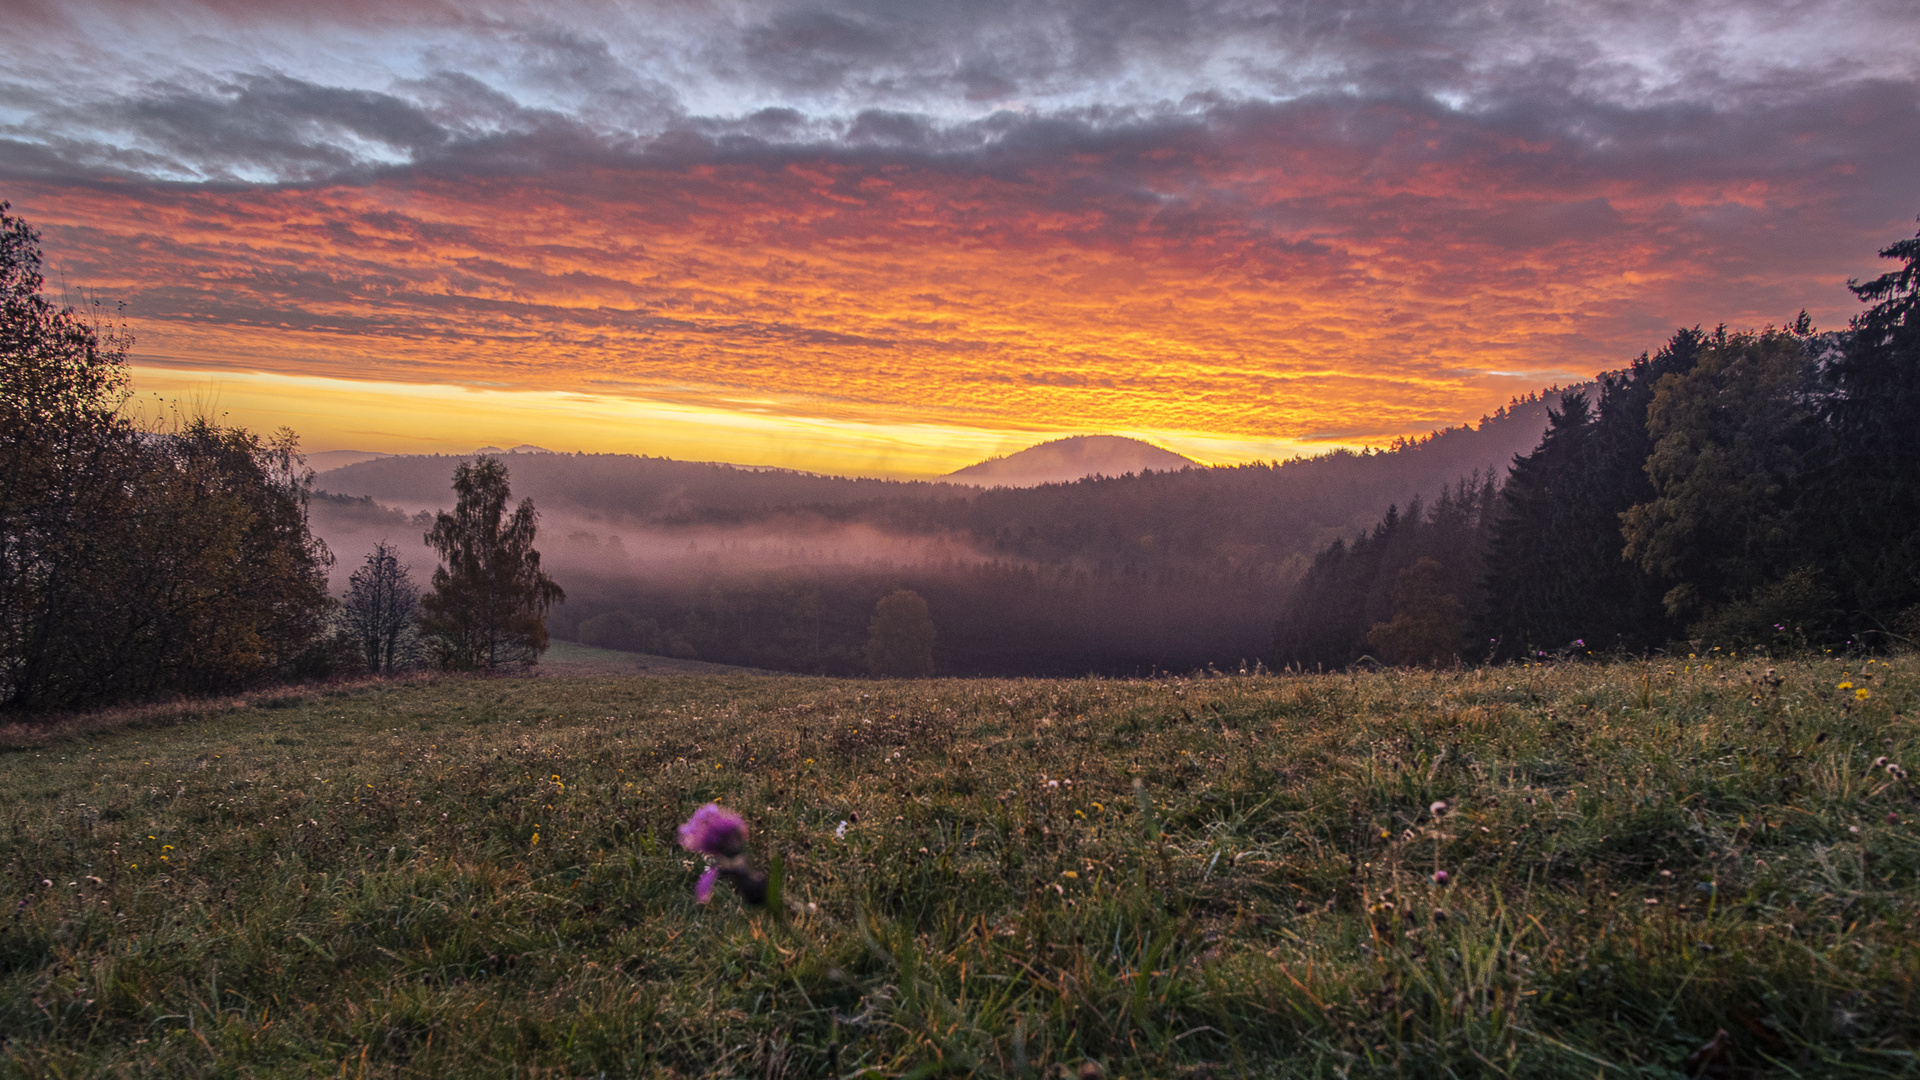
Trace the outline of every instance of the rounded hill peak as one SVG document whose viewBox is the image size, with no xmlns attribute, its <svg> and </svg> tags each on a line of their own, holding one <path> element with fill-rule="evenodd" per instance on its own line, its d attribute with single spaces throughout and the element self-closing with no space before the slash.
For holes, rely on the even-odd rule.
<svg viewBox="0 0 1920 1080">
<path fill-rule="evenodd" d="M 1071 482 L 1089 476 L 1117 476 L 1149 470 L 1169 471 L 1195 467 L 1201 463 L 1139 439 L 1109 435 L 1084 435 L 1048 441 L 1006 456 L 991 459 L 948 473 L 944 479 L 983 486 L 1025 487 L 1049 483 Z"/>
</svg>

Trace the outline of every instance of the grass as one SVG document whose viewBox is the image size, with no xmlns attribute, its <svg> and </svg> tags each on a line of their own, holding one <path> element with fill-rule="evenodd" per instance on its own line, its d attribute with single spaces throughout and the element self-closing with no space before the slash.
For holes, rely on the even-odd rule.
<svg viewBox="0 0 1920 1080">
<path fill-rule="evenodd" d="M 1699 660 L 1343 675 L 1155 680 L 863 682 L 789 677 L 429 679 L 257 697 L 140 721 L 175 725 L 15 738 L 0 760 L 0 1072 L 7 1076 L 1043 1076 L 1096 1067 L 1107 1076 L 1879 1076 L 1920 1074 L 1920 957 L 1913 930 L 1920 890 L 1913 713 L 1919 660 Z M 677 823 L 714 798 L 748 816 L 758 857 L 782 860 L 783 911 L 749 912 L 725 889 L 705 908 L 692 901 L 700 864 L 674 844 Z"/>
</svg>

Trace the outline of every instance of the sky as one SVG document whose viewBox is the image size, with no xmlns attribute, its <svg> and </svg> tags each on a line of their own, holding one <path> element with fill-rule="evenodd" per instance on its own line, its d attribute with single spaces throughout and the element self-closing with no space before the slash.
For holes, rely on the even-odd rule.
<svg viewBox="0 0 1920 1080">
<path fill-rule="evenodd" d="M 294 427 L 308 449 L 443 452 L 520 443 L 875 475 L 928 476 L 1064 434 L 1133 434 L 1211 463 L 1289 457 L 1475 421 L 1516 396 L 1620 367 L 1682 326 L 1783 324 L 1803 309 L 1831 329 L 1859 310 L 1845 282 L 1880 273 L 1875 250 L 1914 234 L 1920 184 L 1920 6 L 1908 0 L 1274 3 L 1192 0 L 445 2 L 438 0 L 0 0 L 0 197 L 42 231 L 50 278 L 66 295 L 123 305 L 142 408 L 175 400 L 256 428 Z"/>
</svg>

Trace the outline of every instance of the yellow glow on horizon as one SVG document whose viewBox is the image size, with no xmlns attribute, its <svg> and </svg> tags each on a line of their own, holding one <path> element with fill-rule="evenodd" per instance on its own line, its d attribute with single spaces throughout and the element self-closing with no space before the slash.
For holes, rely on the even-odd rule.
<svg viewBox="0 0 1920 1080">
<path fill-rule="evenodd" d="M 359 450 L 399 454 L 468 453 L 481 446 L 535 445 L 555 451 L 636 454 L 838 474 L 910 479 L 934 477 L 991 457 L 1072 434 L 1118 434 L 1141 438 L 1209 464 L 1281 458 L 1333 448 L 1275 441 L 1240 441 L 1184 432 L 1015 430 L 929 424 L 884 424 L 763 411 L 746 402 L 739 409 L 563 392 L 366 381 L 248 371 L 188 369 L 135 364 L 131 369 L 135 412 L 153 419 L 174 407 L 267 433 L 284 426 L 297 432 L 304 451 Z"/>
</svg>

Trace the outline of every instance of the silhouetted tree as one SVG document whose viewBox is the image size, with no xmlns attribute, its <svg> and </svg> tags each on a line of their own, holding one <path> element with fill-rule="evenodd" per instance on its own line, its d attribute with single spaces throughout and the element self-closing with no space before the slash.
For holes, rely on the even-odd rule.
<svg viewBox="0 0 1920 1080">
<path fill-rule="evenodd" d="M 367 555 L 364 564 L 351 575 L 342 608 L 342 616 L 358 644 L 369 671 L 391 673 L 407 664 L 409 639 L 420 610 L 419 594 L 397 548 L 383 540 Z"/>
<path fill-rule="evenodd" d="M 877 676 L 921 677 L 930 674 L 932 666 L 932 648 L 936 635 L 927 604 L 919 594 L 910 590 L 898 589 L 881 598 L 876 604 L 870 625 L 866 655 L 870 672 Z"/>
<path fill-rule="evenodd" d="M 126 397 L 126 337 L 105 332 L 79 312 L 57 306 L 44 296 L 38 235 L 0 201 L 0 702 L 29 709 L 65 706 L 96 698 L 87 683 L 88 651 L 103 620 L 112 618 L 111 582 L 122 559 L 115 548 L 132 515 L 127 479 L 140 468 L 136 433 L 118 410 Z"/>
<path fill-rule="evenodd" d="M 452 479 L 457 502 L 452 513 L 441 512 L 425 538 L 444 560 L 432 576 L 433 592 L 422 599 L 421 631 L 443 666 L 460 670 L 491 669 L 508 663 L 533 664 L 547 647 L 546 613 L 565 593 L 540 567 L 540 554 L 534 547 L 538 517 L 531 499 L 524 499 L 509 517 L 505 509 L 511 494 L 505 465 L 496 457 L 484 455 L 458 466 Z"/>
</svg>

